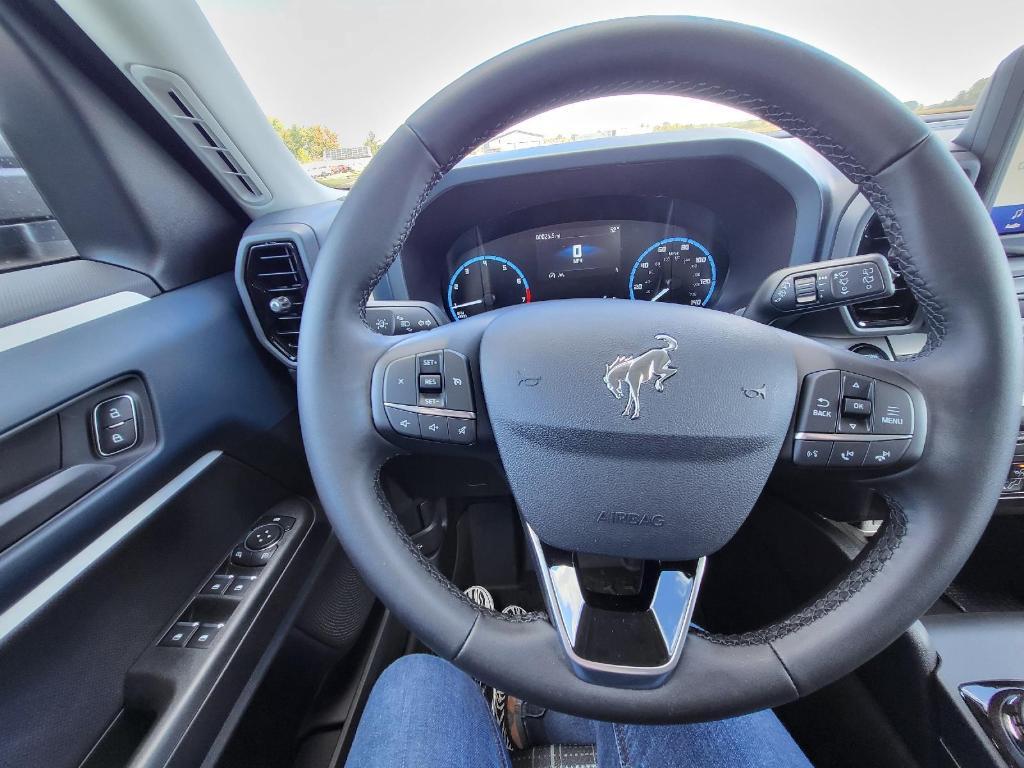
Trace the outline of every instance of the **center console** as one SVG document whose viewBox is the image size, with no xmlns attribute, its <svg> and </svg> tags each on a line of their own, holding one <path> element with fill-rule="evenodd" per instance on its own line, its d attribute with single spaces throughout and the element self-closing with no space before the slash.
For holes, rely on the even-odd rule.
<svg viewBox="0 0 1024 768">
<path fill-rule="evenodd" d="M 941 745 L 951 765 L 970 766 L 1005 766 L 1024 767 L 1024 613 L 985 613 L 928 616 L 923 620 L 932 644 L 940 659 L 936 675 L 935 697 Z"/>
</svg>

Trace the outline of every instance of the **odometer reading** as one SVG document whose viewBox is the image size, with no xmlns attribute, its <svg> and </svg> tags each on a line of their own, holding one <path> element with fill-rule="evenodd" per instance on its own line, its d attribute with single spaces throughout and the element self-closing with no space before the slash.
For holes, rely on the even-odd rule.
<svg viewBox="0 0 1024 768">
<path fill-rule="evenodd" d="M 492 309 L 530 302 L 532 298 L 528 282 L 521 269 L 512 262 L 502 257 L 488 254 L 475 257 L 466 261 L 457 268 L 449 282 L 447 294 L 448 308 L 453 320 L 460 320 Z"/>
<path fill-rule="evenodd" d="M 664 301 L 704 307 L 711 299 L 717 285 L 717 270 L 714 258 L 706 247 L 694 239 L 685 237 L 672 237 L 658 241 L 647 248 L 634 263 L 629 278 L 628 290 L 630 299 L 641 301 Z"/>
</svg>

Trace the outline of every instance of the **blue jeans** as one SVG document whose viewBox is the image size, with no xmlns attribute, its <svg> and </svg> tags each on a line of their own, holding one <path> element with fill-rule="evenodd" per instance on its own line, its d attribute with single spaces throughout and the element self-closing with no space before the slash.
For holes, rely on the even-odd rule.
<svg viewBox="0 0 1024 768">
<path fill-rule="evenodd" d="M 345 768 L 511 768 L 510 757 L 479 688 L 473 680 L 448 662 L 433 656 L 416 655 L 401 658 L 387 669 L 374 686 L 357 731 Z M 602 723 L 549 712 L 545 717 L 545 726 L 554 743 L 583 743 L 596 745 L 599 768 L 738 768 L 812 768 L 808 760 L 772 712 L 766 711 L 716 722 L 674 726 L 643 726 Z"/>
</svg>

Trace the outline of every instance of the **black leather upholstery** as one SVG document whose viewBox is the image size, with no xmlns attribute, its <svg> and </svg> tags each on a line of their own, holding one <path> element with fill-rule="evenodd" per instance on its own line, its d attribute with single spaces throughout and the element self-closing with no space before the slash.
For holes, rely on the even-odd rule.
<svg viewBox="0 0 1024 768">
<path fill-rule="evenodd" d="M 478 678 L 529 700 L 588 717 L 636 721 L 681 721 L 724 716 L 779 704 L 836 679 L 882 649 L 929 607 L 971 552 L 992 511 L 1016 435 L 1021 391 L 1020 319 L 1004 257 L 984 207 L 944 146 L 919 121 L 877 85 L 824 53 L 771 33 L 707 19 L 663 18 L 598 23 L 557 33 L 512 50 L 471 71 L 411 116 L 381 150 L 345 203 L 322 250 L 304 311 L 298 374 L 301 419 L 311 467 L 323 504 L 340 538 L 371 588 L 425 643 Z M 426 566 L 390 519 L 377 488 L 376 471 L 393 450 L 373 429 L 368 390 L 372 366 L 389 342 L 368 332 L 360 319 L 370 288 L 398 254 L 419 210 L 442 175 L 470 149 L 508 125 L 544 109 L 593 96 L 642 92 L 698 96 L 743 108 L 805 139 L 858 184 L 880 214 L 893 246 L 893 256 L 925 311 L 929 336 L 926 354 L 899 367 L 928 398 L 928 444 L 918 465 L 880 485 L 895 509 L 883 552 L 868 552 L 849 577 L 785 625 L 733 642 L 693 635 L 673 676 L 656 690 L 625 690 L 587 684 L 569 671 L 553 627 L 542 621 L 510 622 L 469 605 L 445 580 Z M 528 664 L 507 665 L 508 658 L 530 659 Z M 445 329 L 433 331 L 443 347 Z"/>
</svg>

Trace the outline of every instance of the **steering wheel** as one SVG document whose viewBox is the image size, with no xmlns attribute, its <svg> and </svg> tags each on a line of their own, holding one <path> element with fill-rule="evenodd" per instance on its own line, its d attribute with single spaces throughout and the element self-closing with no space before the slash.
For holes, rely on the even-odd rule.
<svg viewBox="0 0 1024 768">
<path fill-rule="evenodd" d="M 387 141 L 345 201 L 321 249 L 305 305 L 298 361 L 298 396 L 305 448 L 323 507 L 361 576 L 389 609 L 435 652 L 477 678 L 535 703 L 584 716 L 626 722 L 684 722 L 734 715 L 791 701 L 847 674 L 890 644 L 935 602 L 972 552 L 994 508 L 1016 438 L 1022 387 L 1021 323 L 1004 254 L 983 205 L 944 145 L 886 91 L 836 59 L 788 38 L 746 26 L 705 19 L 657 17 L 602 22 L 558 32 L 519 46 L 470 71 L 425 103 Z M 923 312 L 928 339 L 920 355 L 895 363 L 873 360 L 734 315 L 695 307 L 578 298 L 494 311 L 397 340 L 372 333 L 364 322 L 369 293 L 396 257 L 433 188 L 471 149 L 531 115 L 582 99 L 635 93 L 695 96 L 737 107 L 775 124 L 811 145 L 856 183 L 878 213 L 892 245 L 891 262 L 904 276 Z M 823 376 L 833 382 L 860 379 L 900 410 L 899 460 L 890 466 L 838 475 L 873 487 L 888 502 L 888 518 L 843 579 L 781 622 L 741 635 L 717 635 L 689 626 L 704 559 L 728 542 L 748 515 L 777 463 L 789 461 L 800 431 L 799 414 Z M 435 450 L 499 455 L 536 556 L 551 616 L 507 617 L 471 603 L 423 557 L 398 523 L 378 485 L 381 466 L 396 453 Z M 592 553 L 645 563 L 638 591 L 647 601 L 622 608 L 576 571 Z M 452 394 L 442 409 L 400 399 L 408 378 L 442 369 Z M 421 439 L 433 423 L 475 445 L 447 445 Z"/>
</svg>

